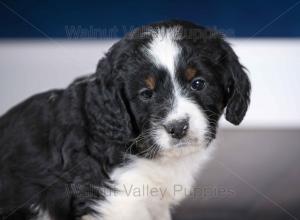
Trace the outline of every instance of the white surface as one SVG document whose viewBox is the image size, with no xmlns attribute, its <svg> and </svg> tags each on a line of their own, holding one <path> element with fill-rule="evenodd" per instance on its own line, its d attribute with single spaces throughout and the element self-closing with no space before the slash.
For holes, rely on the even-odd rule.
<svg viewBox="0 0 300 220">
<path fill-rule="evenodd" d="M 94 71 L 98 61 L 113 42 L 111 41 L 60 41 L 46 40 L 44 41 L 0 41 L 0 114 L 2 114 L 11 107 L 32 94 L 54 88 L 59 88 L 67 86 L 74 78 Z M 255 127 L 300 127 L 300 89 L 298 85 L 300 81 L 300 39 L 289 40 L 285 39 L 233 39 L 231 42 L 242 63 L 248 68 L 253 87 L 252 94 L 252 100 L 248 114 L 242 124 L 242 128 Z M 223 120 L 221 125 L 226 127 L 231 126 Z"/>
</svg>

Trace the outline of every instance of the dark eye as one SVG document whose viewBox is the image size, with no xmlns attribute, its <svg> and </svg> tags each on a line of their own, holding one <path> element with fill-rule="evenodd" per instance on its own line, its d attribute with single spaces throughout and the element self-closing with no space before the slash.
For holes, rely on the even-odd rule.
<svg viewBox="0 0 300 220">
<path fill-rule="evenodd" d="M 151 99 L 153 95 L 153 91 L 149 89 L 142 89 L 139 94 L 142 99 L 146 100 Z"/>
<path fill-rule="evenodd" d="M 206 84 L 205 80 L 204 80 L 201 78 L 195 78 L 191 83 L 191 89 L 197 91 L 199 91 L 205 88 Z"/>
</svg>

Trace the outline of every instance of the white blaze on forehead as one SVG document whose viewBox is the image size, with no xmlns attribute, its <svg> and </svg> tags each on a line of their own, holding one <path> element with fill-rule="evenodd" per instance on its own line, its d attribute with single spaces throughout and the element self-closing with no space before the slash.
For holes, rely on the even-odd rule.
<svg viewBox="0 0 300 220">
<path fill-rule="evenodd" d="M 173 103 L 167 115 L 163 121 L 163 125 L 175 120 L 189 119 L 189 130 L 187 136 L 188 141 L 192 147 L 199 147 L 199 145 L 205 146 L 205 134 L 208 127 L 208 121 L 200 106 L 186 95 L 177 80 L 178 80 L 175 76 L 176 68 L 181 50 L 180 45 L 177 44 L 177 40 L 181 38 L 180 34 L 180 30 L 179 26 L 174 28 L 163 28 L 151 31 L 150 33 L 153 37 L 152 41 L 145 47 L 145 52 L 156 66 L 166 68 L 170 75 L 173 85 Z M 155 142 L 162 148 L 167 149 L 173 148 L 172 144 L 174 140 L 171 137 L 161 125 L 160 127 L 155 130 L 154 135 Z"/>
<path fill-rule="evenodd" d="M 146 50 L 146 51 L 150 57 L 153 61 L 155 65 L 165 67 L 173 77 L 175 74 L 176 61 L 179 53 L 180 53 L 180 48 L 178 44 L 177 45 L 176 40 L 179 36 L 179 28 L 177 27 L 175 28 L 168 28 L 170 29 L 163 28 L 156 30 L 152 32 L 153 38 L 153 39 L 148 46 Z"/>
</svg>

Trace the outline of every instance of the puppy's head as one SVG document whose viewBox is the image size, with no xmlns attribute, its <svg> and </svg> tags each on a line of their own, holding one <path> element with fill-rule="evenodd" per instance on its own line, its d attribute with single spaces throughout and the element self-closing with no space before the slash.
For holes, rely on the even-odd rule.
<svg viewBox="0 0 300 220">
<path fill-rule="evenodd" d="M 155 153 L 187 147 L 206 147 L 215 136 L 219 118 L 225 109 L 226 120 L 236 125 L 241 122 L 247 110 L 249 101 L 250 87 L 249 80 L 231 47 L 223 40 L 222 36 L 215 32 L 187 22 L 172 21 L 147 26 L 134 30 L 111 48 L 106 57 L 98 64 L 98 77 L 112 79 L 118 83 L 105 89 L 121 91 L 123 109 L 127 112 L 127 116 L 130 120 L 130 128 L 136 136 L 133 143 L 138 150 L 139 154 L 151 155 Z"/>
</svg>

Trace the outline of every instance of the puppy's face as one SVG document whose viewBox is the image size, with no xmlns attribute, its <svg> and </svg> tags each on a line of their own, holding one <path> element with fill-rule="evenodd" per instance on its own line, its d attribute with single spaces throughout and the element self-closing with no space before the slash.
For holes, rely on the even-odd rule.
<svg viewBox="0 0 300 220">
<path fill-rule="evenodd" d="M 248 79 L 231 48 L 218 36 L 201 28 L 192 25 L 195 31 L 200 31 L 199 40 L 186 33 L 186 30 L 191 28 L 184 25 L 167 25 L 159 24 L 150 28 L 142 34 L 143 38 L 135 41 L 136 36 L 132 39 L 126 41 L 126 48 L 118 59 L 123 60 L 118 65 L 118 71 L 122 72 L 125 90 L 131 114 L 139 135 L 134 141 L 140 149 L 140 153 L 147 155 L 153 155 L 154 153 L 188 147 L 206 147 L 215 136 L 218 121 L 227 104 L 227 119 L 235 124 L 240 123 L 246 111 L 249 99 L 250 85 Z"/>
</svg>

